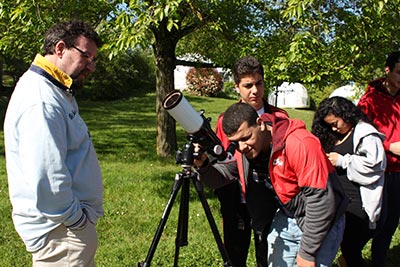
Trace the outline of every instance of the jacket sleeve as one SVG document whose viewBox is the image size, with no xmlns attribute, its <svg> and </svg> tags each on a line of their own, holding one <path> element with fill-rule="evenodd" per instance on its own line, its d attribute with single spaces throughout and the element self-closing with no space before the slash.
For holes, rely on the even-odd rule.
<svg viewBox="0 0 400 267">
<path fill-rule="evenodd" d="M 235 160 L 232 161 L 226 162 L 207 163 L 204 167 L 202 167 L 196 170 L 199 175 L 199 178 L 204 185 L 213 189 L 217 189 L 227 185 L 237 180 L 238 180 L 238 176 L 239 178 L 237 164 Z"/>
<path fill-rule="evenodd" d="M 328 181 L 329 171 L 328 164 L 330 164 L 317 139 L 312 137 L 306 137 L 302 139 L 298 139 L 293 142 L 287 142 L 287 155 L 289 163 L 297 177 L 301 193 L 300 197 L 304 199 L 304 212 L 301 227 L 303 233 L 300 244 L 299 253 L 304 259 L 314 261 L 318 250 L 329 231 L 335 216 L 335 196 L 333 190 L 329 185 Z M 301 210 L 300 206 L 297 210 Z"/>
<path fill-rule="evenodd" d="M 349 155 L 351 154 L 339 155 L 337 160 L 336 165 L 342 167 L 343 169 L 347 169 L 347 175 L 349 180 L 357 183 L 361 185 L 368 185 L 373 183 L 380 179 L 384 174 L 386 166 L 386 158 L 384 149 L 382 143 L 381 139 L 375 134 L 370 134 L 361 139 L 357 150 L 355 154 Z"/>
<path fill-rule="evenodd" d="M 206 163 L 204 167 L 199 168 L 196 170 L 199 175 L 199 179 L 201 180 L 204 185 L 213 189 L 217 189 L 229 184 L 237 180 L 239 176 L 238 171 L 237 164 L 236 160 L 232 157 L 229 161 L 228 159 L 223 162 L 218 162 L 218 161 L 211 163 L 210 162 Z M 222 129 L 222 125 L 223 113 L 218 118 L 216 125 L 216 135 L 221 141 L 225 149 L 229 146 L 229 141 L 226 136 Z"/>
</svg>

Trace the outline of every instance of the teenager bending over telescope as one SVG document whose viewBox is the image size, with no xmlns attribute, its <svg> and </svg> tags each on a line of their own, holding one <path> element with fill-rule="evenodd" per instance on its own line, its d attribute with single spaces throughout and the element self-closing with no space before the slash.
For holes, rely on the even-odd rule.
<svg viewBox="0 0 400 267">
<path fill-rule="evenodd" d="M 298 251 L 296 259 L 297 267 L 331 266 L 341 242 L 344 228 L 344 215 L 348 201 L 339 182 L 335 171 L 324 152 L 318 139 L 306 130 L 304 122 L 295 119 L 291 119 L 280 113 L 258 115 L 250 105 L 243 103 L 237 103 L 229 107 L 224 114 L 222 125 L 223 129 L 229 140 L 238 144 L 237 150 L 245 156 L 250 162 L 257 160 L 257 164 L 264 164 L 269 169 L 270 181 L 275 192 L 282 209 L 290 216 L 295 218 L 302 232 L 300 241 L 294 240 L 298 245 Z M 270 253 L 281 253 L 285 247 L 277 246 L 277 250 Z M 288 240 L 280 240 L 278 236 L 275 243 L 282 244 Z M 272 266 L 278 266 L 281 264 L 272 262 Z"/>
</svg>

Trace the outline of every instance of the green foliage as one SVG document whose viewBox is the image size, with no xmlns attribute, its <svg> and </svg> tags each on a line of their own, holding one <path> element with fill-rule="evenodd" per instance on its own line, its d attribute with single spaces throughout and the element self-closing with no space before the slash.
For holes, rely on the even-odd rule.
<svg viewBox="0 0 400 267">
<path fill-rule="evenodd" d="M 395 22 L 400 16 L 399 1 L 376 0 L 358 1 L 343 0 L 337 1 L 310 0 L 304 1 L 266 1 L 262 0 L 250 1 L 191 1 L 185 0 L 163 1 L 84 1 L 18 1 L 4 0 L 0 5 L 0 51 L 9 57 L 29 63 L 41 46 L 43 34 L 48 27 L 59 20 L 73 18 L 82 18 L 97 26 L 106 41 L 105 50 L 113 50 L 109 55 L 116 55 L 121 51 L 141 45 L 148 47 L 158 41 L 174 39 L 178 42 L 176 54 L 197 53 L 202 54 L 220 66 L 230 66 L 239 57 L 245 55 L 256 55 L 266 66 L 266 84 L 272 88 L 284 81 L 316 84 L 319 89 L 337 82 L 353 81 L 363 83 L 383 73 L 382 68 L 385 55 L 390 51 L 399 49 L 398 33 Z M 156 30 L 164 27 L 166 35 L 156 35 Z"/>
<path fill-rule="evenodd" d="M 157 96 L 156 107 L 158 128 L 157 143 L 157 154 L 163 156 L 170 156 L 176 146 L 175 124 L 161 107 L 161 100 L 170 92 L 174 90 L 173 76 L 173 72 L 176 62 L 176 45 L 183 37 L 207 25 L 212 25 L 212 29 L 215 31 L 221 30 L 228 21 L 233 21 L 231 17 L 223 16 L 224 12 L 229 9 L 235 10 L 236 6 L 241 6 L 242 1 L 220 1 L 216 0 L 208 1 L 174 0 L 176 1 L 132 1 L 127 4 L 122 4 L 110 17 L 106 24 L 106 30 L 115 42 L 109 42 L 105 47 L 111 50 L 111 58 L 115 52 L 138 46 L 147 47 L 152 46 L 155 58 L 156 66 L 156 76 L 157 80 L 156 89 Z"/>
<path fill-rule="evenodd" d="M 125 52 L 121 52 L 111 60 L 104 52 L 99 53 L 99 60 L 96 67 L 96 71 L 93 73 L 92 78 L 81 94 L 82 98 L 93 100 L 99 100 L 103 101 L 110 100 L 115 100 L 130 97 L 136 95 L 141 95 L 153 91 L 155 87 L 155 70 L 153 58 L 148 51 L 134 50 L 129 50 Z"/>
<path fill-rule="evenodd" d="M 329 96 L 335 89 L 339 87 L 339 85 L 335 84 L 330 85 L 323 87 L 322 88 L 312 84 L 307 85 L 307 90 L 310 97 L 310 109 L 315 110 L 318 106 L 321 101 Z"/>
<path fill-rule="evenodd" d="M 153 34 L 155 30 L 161 26 L 165 28 L 166 32 L 174 32 L 181 27 L 183 23 L 183 19 L 188 22 L 192 22 L 191 17 L 196 18 L 188 4 L 186 4 L 187 0 L 175 0 L 171 1 L 131 1 L 128 3 L 123 3 L 119 4 L 105 25 L 105 30 L 110 36 L 113 41 L 106 44 L 105 48 L 111 51 L 110 57 L 113 57 L 118 51 L 122 51 L 140 45 L 145 48 L 154 43 L 155 39 Z"/>
<path fill-rule="evenodd" d="M 8 98 L 4 96 L 0 96 L 0 122 L 1 124 L 0 129 L 3 129 L 3 124 L 6 110 L 8 102 Z"/>
<path fill-rule="evenodd" d="M 400 43 L 397 28 L 393 21 L 400 18 L 400 10 L 399 1 L 384 1 L 378 0 L 356 1 L 347 0 L 337 1 L 307 0 L 309 1 L 288 1 L 287 7 L 283 11 L 284 19 L 290 21 L 296 32 L 289 45 L 290 49 L 285 51 L 286 66 L 294 65 L 301 67 L 296 71 L 304 81 L 319 83 L 320 85 L 324 82 L 352 81 L 364 84 L 378 75 L 383 75 L 382 69 L 386 54 L 394 50 L 398 50 Z"/>
<path fill-rule="evenodd" d="M 113 9 L 112 1 L 104 0 L 70 1 L 42 0 L 36 1 L 26 1 L 2 0 L 0 4 L 0 75 L 6 74 L 13 78 L 12 87 L 21 75 L 27 68 L 36 54 L 41 52 L 44 34 L 49 27 L 60 21 L 74 19 L 82 19 L 97 27 L 100 23 Z"/>
<path fill-rule="evenodd" d="M 177 54 L 183 54 L 195 52 L 202 54 L 212 54 L 217 55 L 228 51 L 220 44 L 216 44 L 216 36 L 221 39 L 232 39 L 231 35 L 239 34 L 244 31 L 249 32 L 249 25 L 254 26 L 251 1 L 232 0 L 226 1 L 211 0 L 203 1 L 175 0 L 171 1 L 130 1 L 129 4 L 120 4 L 105 26 L 107 30 L 115 41 L 107 44 L 107 49 L 114 51 L 124 50 L 128 47 L 135 47 L 139 45 L 147 47 L 152 44 L 164 41 L 158 35 L 160 28 L 165 28 L 164 42 L 170 37 L 179 41 L 188 35 L 193 34 L 201 44 L 197 43 L 197 49 L 191 50 L 195 47 L 186 42 L 184 52 Z M 203 33 L 208 35 L 199 38 L 199 33 Z M 204 53 L 208 48 L 212 48 L 208 53 Z M 212 42 L 208 41 L 212 38 Z"/>
<path fill-rule="evenodd" d="M 29 266 L 31 263 L 31 259 L 29 254 L 25 252 L 25 248 L 20 238 L 16 232 L 14 228 L 13 223 L 11 217 L 11 207 L 10 202 L 8 196 L 8 188 L 4 155 L 4 144 L 5 143 L 1 142 L 0 147 L 1 154 L 0 161 L 0 215 L 3 219 L 2 227 L 0 229 L 0 249 L 2 256 L 0 259 L 0 265 L 5 267 L 22 266 Z M 3 133 L 1 130 L 0 137 L 3 141 Z"/>
<path fill-rule="evenodd" d="M 30 62 L 36 53 L 40 51 L 43 41 L 43 37 L 46 30 L 55 23 L 63 20 L 78 19 L 82 19 L 96 26 L 113 10 L 113 3 L 107 0 L 66 1 L 47 0 L 29 1 L 2 0 L 0 4 L 0 54 L 6 54 L 15 58 L 22 60 L 26 63 Z"/>
<path fill-rule="evenodd" d="M 238 100 L 239 98 L 239 94 L 234 86 L 234 82 L 232 81 L 225 81 L 224 83 L 224 87 L 223 91 L 218 94 L 217 93 L 217 97 L 220 97 L 229 99 L 233 99 Z"/>
<path fill-rule="evenodd" d="M 201 96 L 215 96 L 223 90 L 223 83 L 221 74 L 215 69 L 207 68 L 190 68 L 186 76 L 187 91 L 191 94 Z"/>
<path fill-rule="evenodd" d="M 25 62 L 21 59 L 9 54 L 3 54 L 2 57 L 2 61 L 0 57 L 0 63 L 3 68 L 3 85 L 6 87 L 13 88 L 21 75 L 24 73 L 29 66 L 29 64 Z M 6 80 L 7 77 L 12 78 L 7 81 Z"/>
<path fill-rule="evenodd" d="M 259 45 L 252 42 L 255 34 L 260 37 L 259 33 L 265 30 L 259 28 L 262 26 L 268 27 L 263 20 L 264 14 L 259 10 L 264 8 L 269 4 L 265 3 L 259 6 L 261 1 L 239 1 L 231 0 L 229 1 L 196 1 L 195 9 L 198 4 L 198 9 L 202 17 L 204 22 L 209 21 L 209 23 L 205 23 L 180 39 L 176 51 L 177 55 L 194 54 L 200 54 L 211 60 L 217 66 L 230 68 L 236 60 L 240 57 L 248 54 L 252 55 Z M 201 2 L 209 2 L 205 4 Z"/>
<path fill-rule="evenodd" d="M 74 18 L 81 18 L 95 25 L 106 42 L 103 49 L 110 58 L 130 49 L 135 49 L 139 46 L 145 49 L 152 47 L 156 64 L 157 85 L 156 91 L 160 99 L 173 89 L 172 73 L 176 56 L 191 53 L 199 54 L 209 59 L 217 67 L 229 67 L 241 56 L 252 55 L 258 58 L 265 67 L 265 82 L 267 89 L 278 86 L 283 82 L 300 82 L 310 89 L 309 94 L 315 104 L 326 94 L 325 88 L 352 82 L 363 84 L 383 74 L 383 63 L 387 54 L 400 47 L 400 38 L 396 23 L 400 18 L 400 0 L 346 0 L 334 1 L 314 0 L 298 1 L 232 0 L 222 1 L 218 0 L 124 1 L 93 0 L 81 1 L 57 1 L 53 0 L 23 1 L 3 0 L 0 4 L 0 55 L 16 66 L 9 68 L 17 73 L 12 77 L 19 77 L 17 62 L 29 63 L 40 48 L 45 30 L 59 20 Z M 105 99 L 114 99 L 118 96 L 127 96 L 129 91 L 125 85 L 123 90 L 116 86 L 113 93 L 93 90 L 93 97 Z M 165 120 L 159 100 L 156 105 L 160 130 L 173 129 L 173 125 L 166 125 L 171 121 Z M 104 78 L 98 82 L 99 87 L 112 88 L 112 83 Z M 159 140 L 166 143 L 173 139 L 167 132 L 165 140 Z M 159 147 L 169 147 L 160 142 Z"/>
</svg>

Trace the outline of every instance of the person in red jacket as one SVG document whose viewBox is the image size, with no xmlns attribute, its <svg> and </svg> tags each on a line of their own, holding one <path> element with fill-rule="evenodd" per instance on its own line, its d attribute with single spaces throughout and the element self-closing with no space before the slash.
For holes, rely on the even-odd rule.
<svg viewBox="0 0 400 267">
<path fill-rule="evenodd" d="M 399 223 L 400 209 L 400 126 L 400 51 L 390 53 L 386 60 L 385 67 L 386 77 L 379 78 L 369 83 L 364 94 L 359 101 L 358 105 L 361 109 L 372 121 L 377 127 L 386 137 L 383 143 L 387 159 L 387 166 L 385 172 L 385 185 L 384 200 L 387 206 L 386 213 L 386 220 L 381 229 L 373 239 L 371 250 L 373 266 L 386 266 L 386 260 L 392 237 L 396 230 Z"/>
<path fill-rule="evenodd" d="M 224 245 L 232 264 L 236 267 L 245 267 L 249 250 L 252 228 L 254 233 L 256 259 L 258 267 L 267 267 L 267 235 L 277 207 L 274 198 L 273 192 L 266 187 L 262 177 L 266 177 L 267 174 L 265 169 L 256 170 L 259 174 L 257 180 L 247 178 L 252 176 L 247 171 L 248 162 L 242 159 L 241 153 L 236 153 L 234 159 L 233 165 L 223 164 L 225 166 L 233 166 L 236 170 L 232 172 L 228 172 L 220 171 L 224 174 L 222 175 L 217 171 L 220 165 L 210 165 L 208 160 L 204 163 L 201 161 L 194 162 L 203 167 L 198 169 L 199 177 L 206 186 L 216 189 L 215 192 L 220 202 L 221 212 L 223 220 Z M 240 102 L 248 103 L 259 114 L 280 112 L 286 115 L 286 112 L 269 104 L 264 97 L 264 72 L 263 67 L 256 58 L 249 56 L 245 56 L 236 61 L 233 67 L 233 72 L 235 87 L 240 95 Z M 221 114 L 216 125 L 216 134 L 222 142 L 225 149 L 229 147 L 229 141 L 222 129 L 222 124 L 223 114 Z"/>
<path fill-rule="evenodd" d="M 229 141 L 237 143 L 237 150 L 241 153 L 251 162 L 261 156 L 267 159 L 271 183 L 283 210 L 290 216 L 294 217 L 302 232 L 301 240 L 298 245 L 298 251 L 296 261 L 298 267 L 331 266 L 341 242 L 344 228 L 344 214 L 348 201 L 339 182 L 334 168 L 329 161 L 317 137 L 307 131 L 304 122 L 294 119 L 290 119 L 282 113 L 264 114 L 259 117 L 252 107 L 244 103 L 238 103 L 232 105 L 225 111 L 222 126 Z M 278 237 L 275 241 L 276 248 L 280 247 L 280 253 L 284 250 L 286 246 L 279 246 L 285 242 Z M 287 266 L 272 262 L 270 266 Z"/>
</svg>

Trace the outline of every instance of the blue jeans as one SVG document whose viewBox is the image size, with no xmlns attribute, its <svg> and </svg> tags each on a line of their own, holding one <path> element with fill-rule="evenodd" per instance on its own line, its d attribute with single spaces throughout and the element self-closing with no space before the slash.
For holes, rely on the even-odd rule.
<svg viewBox="0 0 400 267">
<path fill-rule="evenodd" d="M 268 238 L 268 267 L 292 267 L 296 266 L 296 259 L 302 235 L 302 231 L 298 226 L 295 219 L 289 217 L 282 211 L 278 211 L 274 218 Z M 316 255 L 316 267 L 324 267 L 331 266 L 335 258 L 341 242 L 345 225 L 345 220 L 344 215 L 339 219 L 338 219 L 324 240 Z"/>
</svg>

